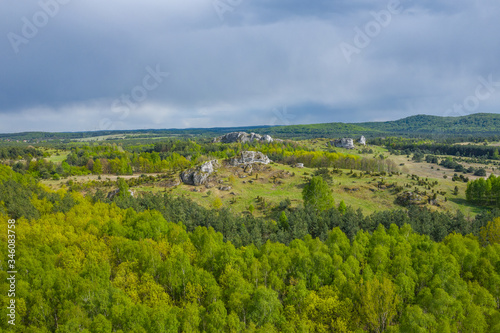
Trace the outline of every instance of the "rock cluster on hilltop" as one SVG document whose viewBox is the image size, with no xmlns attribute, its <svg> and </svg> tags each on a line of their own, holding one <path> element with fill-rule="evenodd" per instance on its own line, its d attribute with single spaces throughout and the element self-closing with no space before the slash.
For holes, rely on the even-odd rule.
<svg viewBox="0 0 500 333">
<path fill-rule="evenodd" d="M 251 142 L 255 140 L 258 141 L 268 143 L 275 141 L 270 135 L 260 135 L 255 133 L 237 132 L 232 132 L 216 138 L 212 141 L 215 143 L 219 142 L 222 143 L 226 143 L 243 142 L 241 143 Z"/>
<path fill-rule="evenodd" d="M 364 145 L 366 145 L 366 138 L 364 136 L 360 136 L 362 137 L 359 139 L 359 144 Z"/>
<path fill-rule="evenodd" d="M 331 141 L 331 144 L 338 148 L 355 149 L 354 142 L 352 138 L 342 138 L 342 139 Z"/>
<path fill-rule="evenodd" d="M 229 164 L 233 166 L 243 165 L 250 164 L 258 163 L 263 164 L 268 164 L 272 161 L 266 155 L 260 152 L 252 151 L 243 151 L 237 156 L 229 160 Z"/>
<path fill-rule="evenodd" d="M 206 162 L 200 166 L 185 171 L 181 173 L 181 179 L 185 184 L 198 186 L 206 184 L 211 176 L 219 166 L 218 161 L 216 160 L 212 160 L 207 162 Z"/>
</svg>

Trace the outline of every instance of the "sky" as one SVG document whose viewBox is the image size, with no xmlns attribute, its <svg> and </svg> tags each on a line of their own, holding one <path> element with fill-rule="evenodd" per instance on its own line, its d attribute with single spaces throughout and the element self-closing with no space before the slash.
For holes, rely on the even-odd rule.
<svg viewBox="0 0 500 333">
<path fill-rule="evenodd" d="M 74 0 L 51 0 L 29 1 L 3 0 L 0 4 L 0 132 L 47 131 L 55 132 L 162 128 L 190 128 L 376 121 L 394 120 L 417 114 L 448 116 L 500 112 L 500 6 L 497 0 L 389 0 L 167 0 L 118 1 Z"/>
</svg>

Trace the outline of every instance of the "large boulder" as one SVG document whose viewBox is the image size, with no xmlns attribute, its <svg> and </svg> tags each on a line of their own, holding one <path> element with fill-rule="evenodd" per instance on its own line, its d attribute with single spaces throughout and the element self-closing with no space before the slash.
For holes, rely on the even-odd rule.
<svg viewBox="0 0 500 333">
<path fill-rule="evenodd" d="M 352 138 L 341 138 L 343 139 L 333 141 L 330 143 L 336 147 L 341 148 L 351 149 L 355 149 L 354 142 Z"/>
<path fill-rule="evenodd" d="M 230 159 L 229 162 L 231 165 L 236 166 L 241 165 L 258 163 L 263 164 L 269 164 L 271 161 L 266 155 L 260 152 L 252 151 L 244 151 L 240 153 L 240 155 Z"/>
<path fill-rule="evenodd" d="M 410 191 L 405 191 L 407 192 L 400 193 L 395 200 L 395 203 L 402 206 L 406 207 L 412 205 L 416 205 L 425 204 L 425 200 L 419 195 L 415 193 Z"/>
<path fill-rule="evenodd" d="M 264 141 L 268 143 L 271 143 L 275 140 L 269 135 L 264 135 L 260 140 L 260 141 Z"/>
<path fill-rule="evenodd" d="M 249 137 L 248 133 L 242 132 L 232 132 L 219 137 L 214 139 L 213 142 L 229 143 L 238 142 L 247 142 L 249 141 Z"/>
<path fill-rule="evenodd" d="M 216 138 L 212 141 L 215 143 L 219 142 L 223 143 L 227 143 L 242 142 L 242 143 L 251 142 L 255 140 L 258 141 L 270 143 L 274 141 L 274 140 L 271 136 L 267 135 L 262 136 L 258 134 L 254 133 L 238 132 L 232 132 Z"/>
<path fill-rule="evenodd" d="M 185 184 L 197 186 L 206 184 L 210 177 L 215 171 L 219 167 L 217 160 L 211 160 L 195 168 L 187 170 L 181 173 L 181 179 Z"/>
<path fill-rule="evenodd" d="M 360 136 L 362 137 L 359 139 L 359 144 L 364 145 L 366 145 L 366 138 L 364 136 Z"/>
</svg>

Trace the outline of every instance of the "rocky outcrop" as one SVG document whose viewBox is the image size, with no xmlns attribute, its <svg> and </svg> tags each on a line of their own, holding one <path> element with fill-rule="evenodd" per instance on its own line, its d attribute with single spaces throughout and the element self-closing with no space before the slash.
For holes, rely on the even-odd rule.
<svg viewBox="0 0 500 333">
<path fill-rule="evenodd" d="M 366 145 L 366 138 L 364 136 L 360 136 L 362 137 L 359 139 L 359 144 L 364 145 Z"/>
<path fill-rule="evenodd" d="M 174 187 L 175 187 L 181 184 L 182 183 L 178 180 L 174 180 L 170 181 L 167 181 L 162 184 L 162 186 L 167 188 Z"/>
<path fill-rule="evenodd" d="M 341 138 L 343 139 L 333 141 L 330 143 L 336 147 L 341 148 L 351 149 L 355 149 L 354 143 L 352 138 Z"/>
<path fill-rule="evenodd" d="M 212 160 L 207 162 L 206 162 L 200 166 L 196 167 L 197 168 L 187 170 L 181 173 L 181 179 L 185 184 L 197 186 L 206 184 L 210 177 L 215 171 L 219 167 L 217 160 Z"/>
<path fill-rule="evenodd" d="M 269 164 L 271 161 L 266 155 L 260 152 L 252 151 L 242 151 L 239 156 L 230 159 L 229 162 L 232 166 L 235 166 L 247 164 L 252 164 L 256 163 L 265 164 Z"/>
<path fill-rule="evenodd" d="M 260 140 L 260 141 L 264 141 L 268 143 L 271 143 L 275 140 L 269 135 L 265 135 L 261 137 Z"/>
<path fill-rule="evenodd" d="M 423 203 L 422 201 L 422 197 L 414 192 L 408 191 L 400 194 L 399 194 L 395 200 L 395 203 L 399 205 L 407 207 L 407 206 L 414 205 L 418 205 Z"/>
<path fill-rule="evenodd" d="M 223 143 L 244 142 L 250 141 L 247 139 L 248 133 L 242 132 L 233 132 L 224 135 L 220 137 L 214 138 L 213 142 L 216 143 L 218 142 Z"/>
<path fill-rule="evenodd" d="M 262 136 L 258 134 L 254 133 L 238 132 L 232 132 L 216 138 L 212 141 L 215 143 L 219 142 L 222 143 L 226 143 L 243 142 L 241 143 L 251 142 L 255 140 L 267 143 L 273 142 L 274 140 L 270 135 L 266 135 Z"/>
<path fill-rule="evenodd" d="M 116 189 L 108 193 L 107 198 L 112 200 L 115 197 L 120 193 L 120 189 Z M 135 197 L 136 195 L 135 191 L 131 189 L 128 189 L 128 194 L 129 192 L 130 196 Z"/>
<path fill-rule="evenodd" d="M 247 164 L 244 168 L 244 172 L 246 173 L 250 173 L 248 174 L 252 173 L 253 169 L 253 168 L 252 164 Z"/>
</svg>

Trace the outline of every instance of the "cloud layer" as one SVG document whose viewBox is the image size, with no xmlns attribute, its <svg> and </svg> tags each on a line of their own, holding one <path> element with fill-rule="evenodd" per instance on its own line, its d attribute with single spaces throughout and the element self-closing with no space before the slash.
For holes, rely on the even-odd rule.
<svg viewBox="0 0 500 333">
<path fill-rule="evenodd" d="M 108 129 L 164 128 L 293 124 L 342 121 L 349 122 L 396 119 L 415 114 L 456 115 L 480 112 L 500 112 L 500 78 L 498 37 L 500 8 L 495 1 L 389 1 L 347 0 L 306 2 L 295 0 L 238 0 L 146 1 L 44 0 L 29 3 L 7 0 L 0 4 L 0 132 L 39 131 L 74 131 Z M 478 85 L 491 76 L 488 98 L 475 98 Z"/>
</svg>

